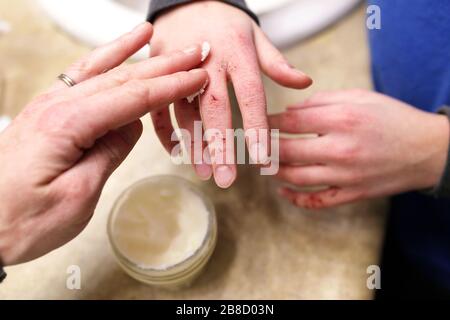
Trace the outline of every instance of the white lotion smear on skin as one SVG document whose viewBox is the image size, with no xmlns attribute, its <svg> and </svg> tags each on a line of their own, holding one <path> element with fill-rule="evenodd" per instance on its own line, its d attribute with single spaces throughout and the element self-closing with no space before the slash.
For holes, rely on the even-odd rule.
<svg viewBox="0 0 450 320">
<path fill-rule="evenodd" d="M 209 55 L 211 50 L 211 47 L 209 43 L 209 42 L 203 42 L 202 45 L 202 50 L 201 54 L 202 54 L 201 62 L 204 62 Z"/>
<path fill-rule="evenodd" d="M 202 45 L 202 50 L 201 54 L 202 58 L 201 57 L 201 62 L 203 62 L 206 60 L 210 53 L 211 49 L 211 47 L 209 43 L 205 41 Z M 197 93 L 187 97 L 186 100 L 187 98 L 188 103 L 192 103 L 195 99 L 204 93 L 208 83 L 206 83 L 201 90 Z"/>
<path fill-rule="evenodd" d="M 112 231 L 117 248 L 126 258 L 142 268 L 148 268 L 160 270 L 166 269 L 190 258 L 202 244 L 207 234 L 209 213 L 202 199 L 194 192 L 186 188 L 179 187 L 172 184 L 162 183 L 157 185 L 145 185 L 135 190 L 130 194 L 117 214 Z"/>
<path fill-rule="evenodd" d="M 0 116 L 0 133 L 5 129 L 6 129 L 9 124 L 11 123 L 11 119 L 9 117 L 5 116 Z"/>
</svg>

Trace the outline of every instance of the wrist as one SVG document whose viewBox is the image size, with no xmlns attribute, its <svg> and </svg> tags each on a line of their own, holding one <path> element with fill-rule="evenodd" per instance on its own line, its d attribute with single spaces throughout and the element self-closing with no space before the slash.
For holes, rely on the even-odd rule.
<svg viewBox="0 0 450 320">
<path fill-rule="evenodd" d="M 259 25 L 259 18 L 249 9 L 244 0 L 205 0 L 201 1 L 185 0 L 177 0 L 172 2 L 156 1 L 152 1 L 150 7 L 147 17 L 147 21 L 155 24 L 157 20 L 159 21 L 164 16 L 170 16 L 174 12 L 182 14 L 182 12 L 187 11 L 189 16 L 197 17 L 199 13 L 203 12 L 196 12 L 200 10 L 203 11 L 209 8 L 218 8 L 219 12 L 227 8 L 234 9 L 239 12 L 240 11 L 246 14 L 251 18 Z"/>
<path fill-rule="evenodd" d="M 205 11 L 207 11 L 211 14 L 217 12 L 222 12 L 228 8 L 234 8 L 225 2 L 220 1 L 216 0 L 192 1 L 180 1 L 182 0 L 176 2 L 171 6 L 159 11 L 153 19 L 152 23 L 156 24 L 158 22 L 165 19 L 166 17 L 177 16 L 186 16 L 191 19 L 195 19 L 200 14 L 205 14 Z"/>
<path fill-rule="evenodd" d="M 429 136 L 424 140 L 426 144 L 425 146 L 428 150 L 428 154 L 424 163 L 421 176 L 422 177 L 419 188 L 424 189 L 435 189 L 440 184 L 447 167 L 450 138 L 450 123 L 448 117 L 444 115 L 440 115 L 432 114 L 431 117 L 431 122 L 429 128 Z"/>
</svg>

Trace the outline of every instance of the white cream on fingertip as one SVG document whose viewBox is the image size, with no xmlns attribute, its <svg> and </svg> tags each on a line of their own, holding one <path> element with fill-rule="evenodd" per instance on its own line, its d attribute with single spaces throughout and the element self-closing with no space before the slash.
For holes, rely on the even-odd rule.
<svg viewBox="0 0 450 320">
<path fill-rule="evenodd" d="M 201 61 L 204 62 L 206 60 L 210 53 L 211 49 L 211 45 L 206 41 L 205 40 L 202 44 L 202 48 L 201 57 L 202 55 Z"/>
<path fill-rule="evenodd" d="M 208 86 L 209 82 L 208 78 L 205 83 L 201 89 L 196 93 L 187 97 L 186 98 L 187 102 L 191 104 L 195 99 L 201 95 L 206 91 L 206 87 Z"/>
<path fill-rule="evenodd" d="M 210 43 L 206 41 L 202 43 L 201 60 L 203 62 L 206 60 L 210 53 L 211 49 Z M 200 91 L 194 94 L 187 97 L 186 100 L 190 103 L 194 102 L 196 98 L 203 94 L 205 91 L 209 83 L 208 79 Z"/>
</svg>

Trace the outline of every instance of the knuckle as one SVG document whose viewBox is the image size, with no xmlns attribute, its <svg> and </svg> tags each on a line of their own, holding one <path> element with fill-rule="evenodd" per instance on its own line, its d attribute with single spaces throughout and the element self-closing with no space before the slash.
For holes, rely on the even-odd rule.
<svg viewBox="0 0 450 320">
<path fill-rule="evenodd" d="M 306 186 L 311 184 L 312 182 L 312 177 L 300 171 L 293 174 L 292 175 L 292 179 L 294 184 L 298 186 Z"/>
<path fill-rule="evenodd" d="M 225 73 L 230 71 L 229 69 L 230 63 L 228 60 L 223 58 L 223 59 L 218 60 L 215 64 L 215 67 L 217 71 L 217 73 Z"/>
<path fill-rule="evenodd" d="M 132 77 L 131 72 L 124 68 L 120 69 L 108 71 L 110 72 L 110 75 L 109 75 L 111 79 L 116 85 L 120 85 L 125 83 L 131 79 L 132 79 Z"/>
<path fill-rule="evenodd" d="M 334 147 L 336 148 L 336 152 L 334 154 L 334 160 L 338 162 L 346 164 L 350 164 L 357 160 L 359 157 L 361 149 L 356 143 L 350 143 L 348 144 L 344 144 L 338 147 Z"/>
<path fill-rule="evenodd" d="M 300 185 L 302 181 L 300 176 L 298 174 L 294 174 L 291 170 L 284 170 L 283 173 L 280 169 L 280 173 L 279 176 L 281 179 L 282 180 L 293 184 L 298 186 L 299 185 Z"/>
<path fill-rule="evenodd" d="M 279 171 L 281 179 L 289 182 L 294 184 L 295 185 L 300 185 L 305 182 L 304 178 L 301 173 L 295 170 L 289 169 L 284 169 L 286 170 L 281 170 Z"/>
<path fill-rule="evenodd" d="M 285 161 L 292 158 L 291 157 L 293 152 L 291 150 L 288 146 L 281 143 L 278 152 L 279 152 L 278 157 L 279 155 L 280 160 Z M 281 172 L 280 170 L 279 172 Z"/>
<path fill-rule="evenodd" d="M 226 62 L 226 64 L 222 64 L 222 67 L 220 67 L 230 74 L 232 74 L 236 73 L 237 70 L 239 70 L 238 65 L 232 61 L 228 61 L 230 62 Z"/>
<path fill-rule="evenodd" d="M 361 124 L 362 120 L 359 114 L 353 110 L 353 106 L 343 106 L 339 111 L 339 115 L 337 121 L 341 128 L 345 130 L 352 130 L 356 128 Z"/>
<path fill-rule="evenodd" d="M 223 112 L 226 112 L 227 108 L 225 100 L 221 95 L 214 93 L 209 93 L 205 98 L 205 103 L 203 109 L 202 107 L 202 111 L 205 115 L 205 116 L 209 118 L 218 116 L 219 114 L 223 115 Z"/>
<path fill-rule="evenodd" d="M 361 184 L 364 180 L 365 177 L 363 173 L 355 170 L 353 170 L 347 175 L 346 180 L 350 185 L 357 185 Z"/>
<path fill-rule="evenodd" d="M 90 56 L 83 58 L 74 63 L 70 69 L 78 73 L 89 76 L 94 74 L 95 72 L 95 64 L 91 56 Z"/>
<path fill-rule="evenodd" d="M 261 110 L 265 109 L 266 105 L 266 100 L 264 95 L 264 91 L 259 83 L 255 82 L 249 82 L 242 88 L 246 95 L 246 96 L 243 102 L 243 106 L 241 107 L 248 109 L 254 109 Z"/>
<path fill-rule="evenodd" d="M 240 106 L 244 114 L 246 123 L 248 126 L 255 127 L 267 127 L 266 110 L 266 101 L 264 96 L 257 92 L 249 93 L 241 103 L 242 105 Z"/>
<path fill-rule="evenodd" d="M 295 112 L 292 112 L 288 113 L 283 113 L 282 116 L 282 121 L 284 125 L 292 130 L 296 130 L 299 127 L 300 123 L 300 118 L 299 113 Z"/>
</svg>

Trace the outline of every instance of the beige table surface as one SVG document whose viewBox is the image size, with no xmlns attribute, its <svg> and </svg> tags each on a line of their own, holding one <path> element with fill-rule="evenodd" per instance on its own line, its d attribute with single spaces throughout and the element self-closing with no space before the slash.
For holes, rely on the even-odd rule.
<svg viewBox="0 0 450 320">
<path fill-rule="evenodd" d="M 238 182 L 228 191 L 220 190 L 211 183 L 201 184 L 194 178 L 190 167 L 174 167 L 156 139 L 148 119 L 145 119 L 146 129 L 142 139 L 128 160 L 112 177 L 105 188 L 94 217 L 84 232 L 69 244 L 33 262 L 7 268 L 8 278 L 0 287 L 0 299 L 118 299 L 122 298 L 141 299 L 346 299 L 370 299 L 374 294 L 366 288 L 367 266 L 378 263 L 383 234 L 386 205 L 385 201 L 366 202 L 317 213 L 300 210 L 276 198 L 273 181 L 259 176 L 256 170 L 244 167 L 240 168 Z M 140 284 L 123 273 L 115 262 L 106 237 L 106 218 L 113 202 L 123 189 L 135 181 L 150 174 L 179 174 L 198 183 L 215 202 L 219 223 L 218 246 L 205 272 L 191 288 L 177 292 L 159 290 Z M 31 0 L 0 0 L 0 18 L 10 22 L 14 31 L 0 39 L 0 73 L 7 81 L 5 108 L 10 115 L 15 115 L 30 98 L 44 88 L 72 61 L 87 51 L 85 47 L 58 30 L 42 13 Z M 271 111 L 280 110 L 287 104 L 298 101 L 318 90 L 360 87 L 369 88 L 370 84 L 363 9 L 360 8 L 336 26 L 286 52 L 291 62 L 302 68 L 316 79 L 314 87 L 304 92 L 282 89 L 267 81 L 267 92 Z M 66 289 L 67 267 L 77 264 L 81 269 L 81 290 Z"/>
</svg>

